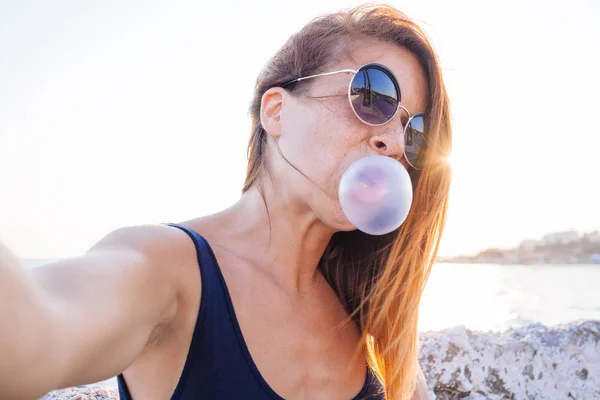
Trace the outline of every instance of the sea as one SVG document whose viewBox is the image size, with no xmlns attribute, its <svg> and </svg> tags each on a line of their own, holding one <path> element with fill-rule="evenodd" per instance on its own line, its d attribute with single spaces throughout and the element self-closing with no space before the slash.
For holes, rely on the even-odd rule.
<svg viewBox="0 0 600 400">
<path fill-rule="evenodd" d="M 442 263 L 434 265 L 421 302 L 419 331 L 439 330 L 462 325 L 469 329 L 479 331 L 495 331 L 499 332 L 536 323 L 552 326 L 582 320 L 600 320 L 600 265 L 569 264 L 565 265 L 508 265 L 486 264 L 449 264 Z"/>
<path fill-rule="evenodd" d="M 423 332 L 463 326 L 470 330 L 486 332 L 490 331 L 499 332 L 536 323 L 552 326 L 583 320 L 600 320 L 600 265 L 583 265 L 579 264 L 559 265 L 515 265 L 438 263 L 434 265 L 421 302 L 419 331 Z M 47 260 L 22 260 L 25 267 L 35 267 L 47 262 Z M 116 387 L 114 378 L 100 384 L 110 387 Z"/>
</svg>

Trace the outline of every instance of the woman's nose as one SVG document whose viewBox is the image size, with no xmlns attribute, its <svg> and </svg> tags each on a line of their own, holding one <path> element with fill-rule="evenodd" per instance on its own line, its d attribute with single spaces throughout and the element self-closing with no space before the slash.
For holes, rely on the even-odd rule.
<svg viewBox="0 0 600 400">
<path fill-rule="evenodd" d="M 404 133 L 392 130 L 381 134 L 372 136 L 369 140 L 369 145 L 381 155 L 400 159 L 404 153 Z"/>
</svg>

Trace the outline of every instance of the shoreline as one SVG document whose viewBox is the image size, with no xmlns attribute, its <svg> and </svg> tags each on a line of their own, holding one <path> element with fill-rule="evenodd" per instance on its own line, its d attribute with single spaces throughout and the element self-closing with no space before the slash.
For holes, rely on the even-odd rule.
<svg viewBox="0 0 600 400">
<path fill-rule="evenodd" d="M 435 264 L 446 264 L 479 265 L 477 264 L 486 265 L 517 266 L 532 266 L 536 267 L 557 266 L 571 266 L 569 265 L 579 266 L 600 267 L 600 262 L 596 263 L 587 261 L 575 262 L 558 261 L 554 262 L 526 261 L 499 259 L 480 259 L 482 260 L 469 259 L 457 257 L 447 259 L 443 258 L 435 260 Z"/>
</svg>

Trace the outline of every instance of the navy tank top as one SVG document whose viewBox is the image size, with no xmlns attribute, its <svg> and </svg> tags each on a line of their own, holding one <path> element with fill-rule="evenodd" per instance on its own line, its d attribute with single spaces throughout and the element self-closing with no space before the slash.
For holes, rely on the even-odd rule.
<svg viewBox="0 0 600 400">
<path fill-rule="evenodd" d="M 170 400 L 230 399 L 261 400 L 285 400 L 275 392 L 264 379 L 253 361 L 242 334 L 226 284 L 213 252 L 208 243 L 203 237 L 194 231 L 182 226 L 169 224 L 186 232 L 192 239 L 196 248 L 202 283 L 201 303 L 189 350 L 180 379 Z M 363 389 L 352 400 L 367 399 L 380 400 L 384 399 L 382 386 L 372 371 L 368 368 Z M 117 379 L 119 388 L 120 400 L 133 400 L 123 376 L 119 375 Z"/>
</svg>

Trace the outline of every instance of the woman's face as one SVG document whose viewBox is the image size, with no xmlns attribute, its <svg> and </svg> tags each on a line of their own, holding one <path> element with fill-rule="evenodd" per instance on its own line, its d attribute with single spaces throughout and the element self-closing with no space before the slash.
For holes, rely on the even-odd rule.
<svg viewBox="0 0 600 400">
<path fill-rule="evenodd" d="M 310 207 L 321 221 L 337 230 L 353 230 L 354 228 L 343 214 L 338 199 L 338 188 L 341 177 L 348 166 L 360 158 L 371 155 L 382 155 L 396 158 L 406 165 L 404 158 L 404 126 L 409 118 L 401 108 L 390 122 L 382 126 L 369 126 L 358 119 L 350 107 L 347 95 L 351 74 L 339 74 L 309 79 L 307 90 L 300 95 L 283 91 L 280 87 L 267 92 L 263 98 L 261 119 L 266 130 L 278 145 L 286 159 L 303 173 L 305 177 L 289 166 L 274 148 L 269 149 L 271 163 L 281 185 L 285 185 L 287 194 Z M 325 72 L 351 68 L 355 70 L 364 64 L 373 63 L 383 64 L 395 74 L 401 88 L 401 103 L 412 114 L 425 111 L 427 95 L 427 82 L 423 71 L 416 57 L 407 50 L 396 45 L 371 41 L 354 42 L 353 59 L 346 59 L 328 68 Z"/>
</svg>

